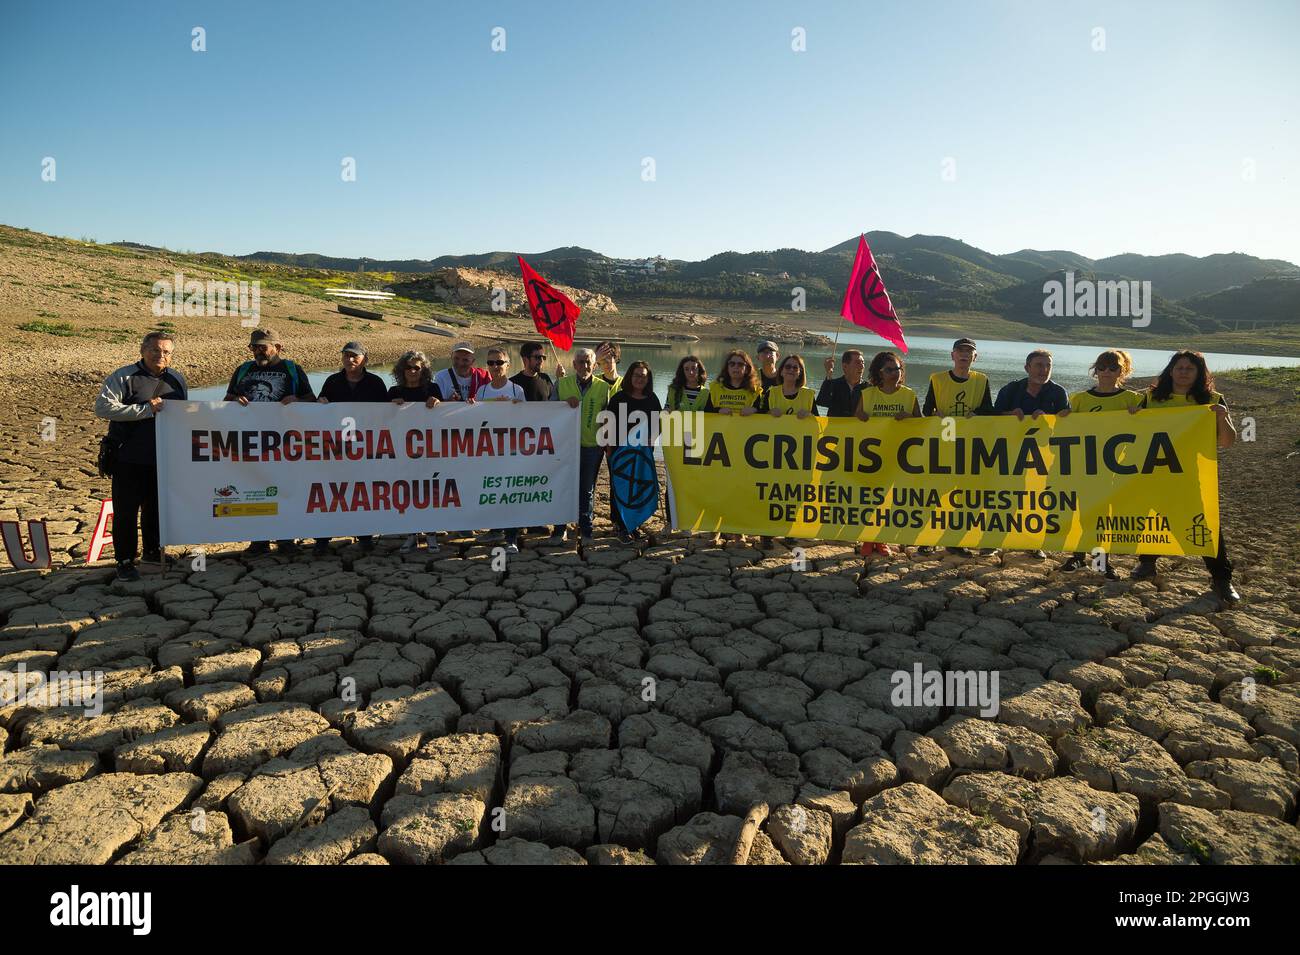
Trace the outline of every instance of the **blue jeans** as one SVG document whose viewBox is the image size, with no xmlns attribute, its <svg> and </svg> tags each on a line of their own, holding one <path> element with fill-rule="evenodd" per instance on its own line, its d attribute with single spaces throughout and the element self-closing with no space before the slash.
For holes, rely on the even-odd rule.
<svg viewBox="0 0 1300 955">
<path fill-rule="evenodd" d="M 580 447 L 579 520 L 579 529 L 581 535 L 592 535 L 594 489 L 601 463 L 604 459 L 604 452 L 601 447 Z"/>
</svg>

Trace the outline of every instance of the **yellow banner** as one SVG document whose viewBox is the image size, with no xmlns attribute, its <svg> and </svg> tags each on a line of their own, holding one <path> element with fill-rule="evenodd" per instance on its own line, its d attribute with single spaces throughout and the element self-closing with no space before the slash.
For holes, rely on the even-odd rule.
<svg viewBox="0 0 1300 955">
<path fill-rule="evenodd" d="M 883 419 L 705 415 L 688 416 L 696 431 L 663 449 L 678 526 L 688 530 L 920 545 L 1122 553 L 1214 555 L 1218 544 L 1219 512 L 1215 414 L 1207 407 L 1079 414 L 1020 420 L 1010 417 Z"/>
</svg>

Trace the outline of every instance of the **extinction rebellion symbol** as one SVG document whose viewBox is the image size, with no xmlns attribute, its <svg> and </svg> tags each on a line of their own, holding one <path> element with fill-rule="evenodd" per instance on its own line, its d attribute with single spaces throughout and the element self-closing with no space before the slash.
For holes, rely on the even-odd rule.
<svg viewBox="0 0 1300 955">
<path fill-rule="evenodd" d="M 886 289 L 880 279 L 877 267 L 873 264 L 863 275 L 859 283 L 859 294 L 863 304 L 871 313 L 879 318 L 897 323 Z M 880 311 L 874 303 L 883 299 L 885 311 Z"/>
<path fill-rule="evenodd" d="M 657 497 L 658 487 L 654 469 L 653 452 L 647 448 L 623 446 L 614 450 L 610 457 L 611 473 L 611 491 L 619 508 L 635 512 Z"/>
<path fill-rule="evenodd" d="M 553 329 L 564 323 L 565 313 L 563 302 L 558 298 L 548 293 L 548 288 L 544 283 L 534 279 L 529 282 L 542 321 L 548 329 Z M 552 317 L 551 306 L 558 306 L 558 317 Z"/>
</svg>

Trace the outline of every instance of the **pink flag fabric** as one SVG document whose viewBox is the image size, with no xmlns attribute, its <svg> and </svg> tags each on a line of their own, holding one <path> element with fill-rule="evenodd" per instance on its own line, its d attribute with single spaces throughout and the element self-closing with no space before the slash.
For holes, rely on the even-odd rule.
<svg viewBox="0 0 1300 955">
<path fill-rule="evenodd" d="M 840 314 L 856 325 L 871 330 L 907 353 L 908 349 L 898 317 L 879 272 L 877 264 L 863 234 L 860 239 L 850 278 Z"/>
</svg>

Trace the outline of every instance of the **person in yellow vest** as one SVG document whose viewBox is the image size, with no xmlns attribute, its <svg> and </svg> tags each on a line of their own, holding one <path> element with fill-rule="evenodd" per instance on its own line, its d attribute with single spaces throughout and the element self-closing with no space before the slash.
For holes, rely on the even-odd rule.
<svg viewBox="0 0 1300 955">
<path fill-rule="evenodd" d="M 759 410 L 775 416 L 794 415 L 801 419 L 816 414 L 816 393 L 805 386 L 807 378 L 805 362 L 798 354 L 788 356 L 782 360 L 776 372 L 781 384 L 768 387 L 760 400 Z"/>
<path fill-rule="evenodd" d="M 1216 416 L 1217 444 L 1220 449 L 1227 449 L 1235 442 L 1236 432 L 1224 396 L 1214 389 L 1214 378 L 1202 353 L 1190 350 L 1175 352 L 1154 384 L 1143 393 L 1142 408 L 1156 409 L 1201 405 L 1211 406 Z M 1216 556 L 1202 558 L 1211 575 L 1213 591 L 1225 605 L 1234 605 L 1241 597 L 1232 582 L 1233 564 L 1227 555 L 1225 539 L 1221 526 Z M 1157 573 L 1157 557 L 1153 555 L 1139 555 L 1139 565 L 1129 577 L 1134 580 L 1153 579 Z"/>
<path fill-rule="evenodd" d="M 1089 413 L 1124 411 L 1133 414 L 1141 407 L 1142 393 L 1123 387 L 1132 372 L 1132 358 L 1125 350 L 1106 350 L 1099 355 L 1088 371 L 1097 382 L 1093 388 L 1072 393 L 1069 399 L 1070 410 L 1074 413 Z M 1088 556 L 1082 552 L 1076 552 L 1057 568 L 1063 571 L 1073 571 L 1088 565 Z M 1111 564 L 1107 555 L 1103 555 L 1103 573 L 1107 579 L 1118 579 L 1118 575 Z"/>
<path fill-rule="evenodd" d="M 952 367 L 949 371 L 932 373 L 922 409 L 923 416 L 954 417 L 970 418 L 979 415 L 994 415 L 990 384 L 987 377 L 971 368 L 978 357 L 976 342 L 968 338 L 960 338 L 954 342 L 951 352 Z M 948 547 L 947 552 L 970 557 L 973 552 L 966 547 Z M 933 552 L 933 547 L 925 545 L 918 547 L 918 553 L 929 554 Z"/>
<path fill-rule="evenodd" d="M 901 420 L 911 417 L 920 417 L 920 404 L 915 391 L 905 385 L 905 368 L 902 358 L 894 351 L 883 351 L 876 354 L 868 367 L 865 385 L 859 391 L 855 414 L 858 419 L 864 421 L 874 417 L 884 417 Z M 881 542 L 863 542 L 858 551 L 863 557 L 875 553 L 888 556 L 894 554 L 889 545 Z"/>
<path fill-rule="evenodd" d="M 680 360 L 673 378 L 667 389 L 667 401 L 664 410 L 683 412 L 703 411 L 707 397 L 708 376 L 703 364 L 696 355 L 688 355 Z"/>
<path fill-rule="evenodd" d="M 592 539 L 594 490 L 601 462 L 605 460 L 604 452 L 597 439 L 599 424 L 598 416 L 606 409 L 610 396 L 610 385 L 593 374 L 595 352 L 588 348 L 579 348 L 572 359 L 573 375 L 567 375 L 557 383 L 557 400 L 565 402 L 580 414 L 579 530 L 582 543 L 589 543 Z M 563 536 L 557 533 L 553 538 Z"/>
<path fill-rule="evenodd" d="M 737 349 L 728 352 L 724 359 L 722 368 L 717 378 L 708 384 L 706 401 L 703 410 L 707 412 L 748 415 L 756 413 L 762 394 L 757 373 L 753 362 L 745 351 Z"/>
<path fill-rule="evenodd" d="M 762 397 L 762 392 L 757 370 L 750 356 L 744 350 L 734 349 L 726 354 L 718 377 L 708 384 L 705 403 L 703 410 L 709 413 L 749 415 L 757 413 Z M 744 541 L 744 535 L 727 535 L 727 539 Z M 714 543 L 721 545 L 723 534 L 715 534 Z"/>
<path fill-rule="evenodd" d="M 915 391 L 905 385 L 905 370 L 903 361 L 894 351 L 881 351 L 874 356 L 867 373 L 867 387 L 861 389 L 855 417 L 864 421 L 872 417 L 890 417 L 898 420 L 921 416 L 919 402 Z"/>
<path fill-rule="evenodd" d="M 968 338 L 960 338 L 954 344 L 951 353 L 952 367 L 950 371 L 934 373 L 930 376 L 929 387 L 923 406 L 923 414 L 927 416 L 936 415 L 940 417 L 972 417 L 976 415 L 990 415 L 994 413 L 990 386 L 987 377 L 971 368 L 978 356 L 976 343 Z"/>
<path fill-rule="evenodd" d="M 595 364 L 600 373 L 598 377 L 610 386 L 610 398 L 622 388 L 623 377 L 618 371 L 618 363 L 621 359 L 621 348 L 618 343 L 606 340 L 598 344 L 595 353 Z"/>
</svg>

